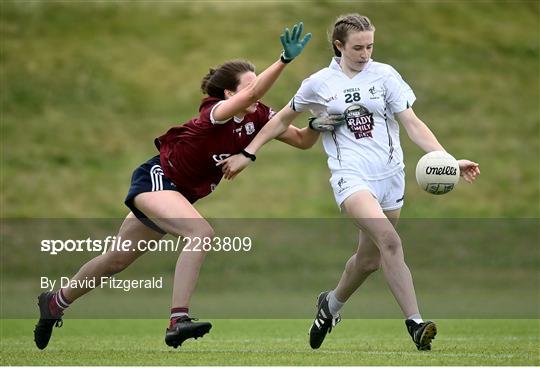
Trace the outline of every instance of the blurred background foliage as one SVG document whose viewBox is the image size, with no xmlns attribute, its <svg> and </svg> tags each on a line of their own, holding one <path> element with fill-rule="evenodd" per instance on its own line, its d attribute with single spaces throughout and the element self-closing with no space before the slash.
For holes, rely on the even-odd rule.
<svg viewBox="0 0 540 368">
<path fill-rule="evenodd" d="M 65 1 L 1 1 L 0 105 L 1 111 L 1 214 L 2 218 L 71 217 L 122 217 L 128 212 L 123 203 L 133 169 L 156 153 L 152 140 L 173 125 L 184 122 L 196 114 L 201 96 L 198 83 L 208 68 L 234 58 L 250 59 L 261 71 L 278 57 L 281 48 L 278 38 L 284 27 L 301 20 L 314 37 L 302 56 L 291 65 L 263 100 L 278 110 L 288 102 L 304 78 L 329 64 L 331 52 L 326 33 L 336 16 L 355 11 L 369 16 L 377 28 L 374 59 L 394 66 L 418 95 L 414 110 L 430 126 L 444 146 L 458 158 L 467 157 L 481 163 L 482 176 L 474 186 L 462 184 L 447 196 L 435 197 L 422 192 L 414 182 L 414 167 L 422 152 L 402 133 L 408 186 L 403 216 L 412 218 L 453 217 L 540 217 L 539 189 L 539 3 L 535 1 L 404 1 L 362 2 L 300 1 L 283 2 Z M 203 215 L 216 218 L 249 217 L 340 217 L 328 183 L 329 173 L 320 143 L 305 152 L 274 141 L 261 150 L 259 160 L 233 182 L 223 182 L 216 192 L 196 205 Z M 306 126 L 306 115 L 295 122 L 299 126 Z"/>
</svg>

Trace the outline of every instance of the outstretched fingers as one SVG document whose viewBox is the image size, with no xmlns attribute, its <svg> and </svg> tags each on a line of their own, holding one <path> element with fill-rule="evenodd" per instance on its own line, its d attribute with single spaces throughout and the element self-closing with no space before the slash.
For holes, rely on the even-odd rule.
<svg viewBox="0 0 540 368">
<path fill-rule="evenodd" d="M 302 47 L 306 47 L 304 46 L 309 42 L 312 37 L 312 34 L 311 33 L 307 33 L 303 38 L 301 42 Z"/>
<path fill-rule="evenodd" d="M 297 41 L 299 37 L 298 26 L 296 23 L 293 27 L 291 34 L 291 40 L 293 43 L 297 42 Z"/>
</svg>

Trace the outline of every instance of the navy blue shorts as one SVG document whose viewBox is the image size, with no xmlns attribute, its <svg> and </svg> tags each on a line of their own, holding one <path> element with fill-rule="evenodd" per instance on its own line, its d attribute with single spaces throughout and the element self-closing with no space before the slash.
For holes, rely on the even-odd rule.
<svg viewBox="0 0 540 368">
<path fill-rule="evenodd" d="M 158 154 L 138 167 L 133 173 L 129 190 L 126 198 L 125 203 L 139 220 L 152 229 L 164 234 L 166 233 L 152 221 L 141 211 L 134 205 L 134 199 L 138 194 L 164 190 L 170 190 L 179 191 L 170 179 L 165 176 L 160 165 L 160 156 Z"/>
</svg>

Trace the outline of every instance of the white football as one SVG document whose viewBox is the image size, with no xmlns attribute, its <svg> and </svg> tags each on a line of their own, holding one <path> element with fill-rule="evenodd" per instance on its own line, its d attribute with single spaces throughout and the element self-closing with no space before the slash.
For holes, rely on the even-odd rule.
<svg viewBox="0 0 540 368">
<path fill-rule="evenodd" d="M 418 162 L 416 169 L 416 179 L 421 188 L 429 193 L 439 195 L 450 192 L 459 181 L 460 171 L 457 160 L 451 155 L 443 151 L 433 151 L 424 155 Z"/>
</svg>

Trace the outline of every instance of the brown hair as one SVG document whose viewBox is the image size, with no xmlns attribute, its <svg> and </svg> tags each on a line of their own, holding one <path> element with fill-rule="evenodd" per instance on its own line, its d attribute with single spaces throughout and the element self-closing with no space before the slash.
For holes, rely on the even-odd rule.
<svg viewBox="0 0 540 368">
<path fill-rule="evenodd" d="M 223 99 L 225 98 L 224 93 L 225 90 L 235 91 L 239 83 L 239 76 L 246 72 L 255 72 L 255 68 L 254 65 L 247 61 L 243 60 L 235 60 L 226 62 L 215 69 L 211 68 L 209 69 L 209 73 L 201 80 L 201 88 L 202 92 L 212 97 Z"/>
<path fill-rule="evenodd" d="M 368 17 L 354 13 L 339 16 L 336 20 L 334 24 L 333 29 L 331 33 L 331 42 L 334 52 L 335 56 L 341 56 L 341 53 L 335 45 L 336 39 L 345 45 L 349 32 L 371 31 L 375 31 L 375 27 L 371 22 Z"/>
</svg>

